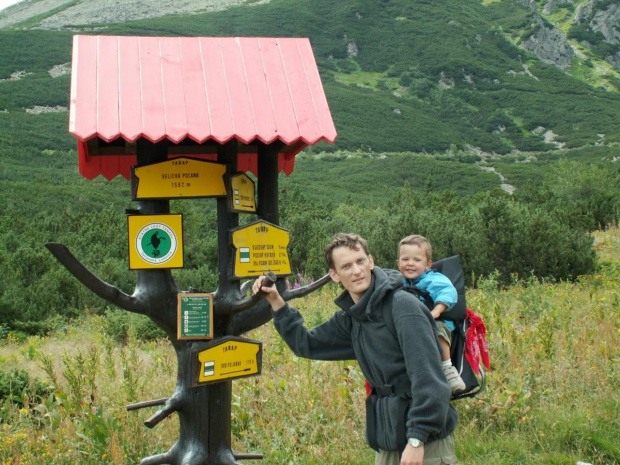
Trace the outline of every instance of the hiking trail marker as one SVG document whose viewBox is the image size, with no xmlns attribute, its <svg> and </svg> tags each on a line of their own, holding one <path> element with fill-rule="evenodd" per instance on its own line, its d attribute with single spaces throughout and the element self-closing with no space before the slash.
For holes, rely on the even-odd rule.
<svg viewBox="0 0 620 465">
<path fill-rule="evenodd" d="M 226 165 L 208 161 L 183 157 L 179 157 L 160 162 L 132 168 L 132 191 L 133 199 L 164 199 L 185 198 L 222 197 L 226 196 L 226 189 L 223 177 L 226 173 Z"/>
<path fill-rule="evenodd" d="M 183 247 L 182 214 L 165 214 L 161 215 L 128 215 L 129 269 L 133 270 L 146 269 L 170 269 L 183 267 Z"/>
<path fill-rule="evenodd" d="M 191 386 L 195 387 L 199 385 L 221 381 L 233 378 L 249 377 L 260 374 L 262 367 L 262 342 L 238 337 L 229 336 L 215 340 L 211 342 L 195 346 L 192 350 L 192 381 Z"/>
<path fill-rule="evenodd" d="M 179 293 L 177 297 L 178 302 L 177 309 L 177 340 L 188 340 L 213 339 L 213 294 L 207 293 Z"/>
<path fill-rule="evenodd" d="M 234 278 L 244 278 L 257 277 L 271 271 L 278 276 L 291 275 L 291 268 L 287 248 L 290 241 L 290 236 L 288 231 L 273 224 L 263 221 L 257 221 L 245 225 L 232 231 L 232 243 L 235 248 Z"/>
<path fill-rule="evenodd" d="M 255 191 L 255 184 L 253 180 L 244 173 L 238 173 L 230 177 L 231 191 L 232 192 L 231 199 L 232 204 L 229 209 L 234 212 L 256 212 Z"/>
<path fill-rule="evenodd" d="M 292 273 L 288 254 L 289 232 L 279 227 L 279 173 L 292 174 L 297 153 L 321 141 L 333 143 L 337 137 L 309 38 L 247 37 L 181 37 L 74 35 L 73 42 L 69 129 L 78 142 L 78 170 L 87 180 L 102 176 L 109 181 L 119 174 L 132 181 L 131 194 L 138 208 L 125 210 L 128 220 L 129 269 L 137 270 L 135 290 L 129 294 L 97 277 L 62 244 L 50 242 L 45 245 L 68 271 L 97 296 L 126 311 L 144 315 L 164 330 L 177 356 L 176 386 L 169 397 L 127 405 L 127 411 L 159 406 L 143 423 L 151 429 L 178 412 L 179 438 L 168 450 L 144 458 L 139 464 L 234 465 L 244 460 L 262 459 L 262 454 L 236 452 L 232 447 L 232 383 L 233 379 L 261 374 L 262 343 L 239 337 L 261 326 L 272 318 L 270 306 L 262 304 L 263 292 L 248 296 L 241 279 L 267 274 L 268 281 L 278 287 L 285 302 L 306 295 L 332 280 L 328 275 L 303 288 L 287 289 L 285 278 Z M 171 213 L 171 199 L 202 198 L 216 198 L 204 207 L 217 209 L 217 287 L 211 295 L 192 286 L 187 293 L 178 288 L 171 269 L 184 267 L 182 217 Z M 239 227 L 240 215 L 245 222 L 247 213 L 255 213 L 260 221 Z M 194 240 L 201 241 L 213 232 L 210 226 Z M 108 237 L 96 237 L 97 242 L 107 242 Z M 192 258 L 192 269 L 201 257 Z"/>
</svg>

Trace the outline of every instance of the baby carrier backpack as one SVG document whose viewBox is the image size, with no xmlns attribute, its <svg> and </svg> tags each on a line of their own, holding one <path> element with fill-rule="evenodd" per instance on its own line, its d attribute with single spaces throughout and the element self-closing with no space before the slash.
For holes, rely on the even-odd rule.
<svg viewBox="0 0 620 465">
<path fill-rule="evenodd" d="M 476 396 L 486 387 L 486 377 L 484 369 L 490 369 L 488 353 L 485 337 L 485 329 L 481 318 L 471 310 L 467 308 L 465 297 L 464 275 L 460 256 L 454 255 L 433 263 L 431 269 L 441 273 L 448 277 L 456 288 L 458 296 L 458 301 L 451 309 L 443 313 L 439 319 L 452 320 L 456 326 L 452 333 L 451 352 L 451 361 L 466 385 L 466 389 L 452 395 L 452 400 Z M 432 311 L 435 304 L 428 293 L 414 286 L 407 286 L 403 289 L 414 294 Z"/>
</svg>

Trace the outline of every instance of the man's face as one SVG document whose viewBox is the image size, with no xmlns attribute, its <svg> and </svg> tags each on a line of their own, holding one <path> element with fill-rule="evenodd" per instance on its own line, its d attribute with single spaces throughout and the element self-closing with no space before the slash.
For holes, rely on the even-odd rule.
<svg viewBox="0 0 620 465">
<path fill-rule="evenodd" d="M 427 257 L 426 252 L 418 245 L 404 244 L 400 247 L 398 262 L 398 267 L 403 276 L 409 279 L 414 279 L 418 277 L 431 267 L 432 263 Z"/>
<path fill-rule="evenodd" d="M 332 253 L 334 268 L 328 271 L 333 281 L 341 283 L 345 289 L 349 292 L 354 302 L 358 302 L 361 297 L 370 286 L 372 277 L 371 271 L 374 267 L 372 256 L 366 254 L 361 247 L 354 250 L 347 247 L 336 247 Z"/>
</svg>

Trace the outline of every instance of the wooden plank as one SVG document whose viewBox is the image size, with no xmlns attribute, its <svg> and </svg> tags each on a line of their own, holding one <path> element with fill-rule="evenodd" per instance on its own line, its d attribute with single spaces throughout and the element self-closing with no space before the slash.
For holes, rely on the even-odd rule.
<svg viewBox="0 0 620 465">
<path fill-rule="evenodd" d="M 97 131 L 98 137 L 106 141 L 110 141 L 116 139 L 120 132 L 119 109 L 119 99 L 118 38 L 114 37 L 108 37 L 98 36 L 97 85 L 97 106 L 96 110 L 97 120 Z"/>
<path fill-rule="evenodd" d="M 220 40 L 220 46 L 226 82 L 226 86 L 233 124 L 234 136 L 245 144 L 256 138 L 257 131 L 254 123 L 255 117 L 249 96 L 247 78 L 242 56 L 241 44 L 238 38 L 232 38 L 225 40 Z"/>
<path fill-rule="evenodd" d="M 97 38 L 93 36 L 75 36 L 73 44 L 72 71 L 72 77 L 70 103 L 71 110 L 70 121 L 70 132 L 79 139 L 86 140 L 94 136 L 97 131 L 96 117 L 97 111 Z"/>
<path fill-rule="evenodd" d="M 312 102 L 319 127 L 320 137 L 328 142 L 332 143 L 336 140 L 337 134 L 322 83 L 311 45 L 309 40 L 303 40 L 299 39 L 297 42 L 305 73 L 308 89 L 311 95 Z M 318 142 L 314 140 L 312 143 Z"/>
<path fill-rule="evenodd" d="M 321 138 L 321 134 L 317 119 L 316 111 L 308 85 L 306 74 L 306 70 L 299 49 L 297 39 L 285 39 L 279 39 L 281 52 L 283 59 L 283 73 L 287 77 L 290 94 L 295 113 L 300 135 L 303 141 L 309 144 L 315 143 Z"/>
</svg>

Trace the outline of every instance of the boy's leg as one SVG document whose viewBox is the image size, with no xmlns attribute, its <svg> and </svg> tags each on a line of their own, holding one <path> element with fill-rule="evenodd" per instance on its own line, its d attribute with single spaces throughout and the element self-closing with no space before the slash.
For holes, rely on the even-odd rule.
<svg viewBox="0 0 620 465">
<path fill-rule="evenodd" d="M 442 361 L 444 361 L 451 360 L 450 353 L 450 343 L 443 338 L 445 337 L 439 336 L 439 339 L 440 345 L 442 349 L 441 357 Z"/>
<path fill-rule="evenodd" d="M 453 394 L 459 391 L 466 389 L 466 386 L 456 369 L 452 364 L 450 356 L 450 346 L 452 333 L 445 323 L 438 321 L 436 323 L 438 334 L 440 344 L 442 348 L 442 365 L 447 379 L 450 385 Z"/>
</svg>

